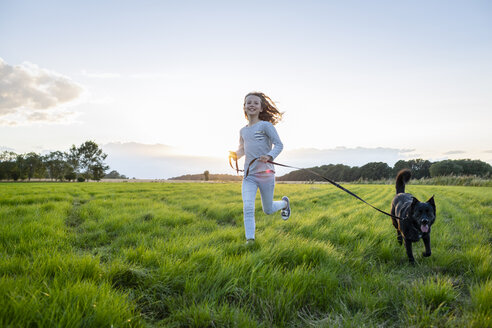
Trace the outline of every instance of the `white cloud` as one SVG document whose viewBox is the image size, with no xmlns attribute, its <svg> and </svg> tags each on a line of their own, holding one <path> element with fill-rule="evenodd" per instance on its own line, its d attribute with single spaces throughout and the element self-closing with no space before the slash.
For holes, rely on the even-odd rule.
<svg viewBox="0 0 492 328">
<path fill-rule="evenodd" d="M 56 109 L 61 105 L 68 103 L 80 97 L 83 91 L 82 87 L 67 77 L 55 72 L 41 68 L 34 64 L 28 62 L 15 66 L 10 65 L 0 58 L 0 125 L 21 125 L 34 122 L 58 122 L 63 121 L 73 113 L 63 110 Z"/>
<path fill-rule="evenodd" d="M 73 123 L 75 118 L 77 117 L 79 113 L 72 112 L 65 109 L 58 109 L 54 109 L 44 110 L 20 110 L 14 113 L 1 116 L 0 114 L 0 126 L 30 126 L 34 124 L 44 123 L 55 124 L 66 124 Z"/>
<path fill-rule="evenodd" d="M 1 119 L 0 117 L 0 126 L 15 126 L 19 124 L 14 120 L 2 119 Z"/>
<path fill-rule="evenodd" d="M 26 115 L 27 120 L 31 122 L 36 122 L 40 121 L 49 122 L 64 122 L 75 115 L 75 113 L 66 111 L 55 111 L 51 112 L 41 111 L 36 111 Z"/>
</svg>

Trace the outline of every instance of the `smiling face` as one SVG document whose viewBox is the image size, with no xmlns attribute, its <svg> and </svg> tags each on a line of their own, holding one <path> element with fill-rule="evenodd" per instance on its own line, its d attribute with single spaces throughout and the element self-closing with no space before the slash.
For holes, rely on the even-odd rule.
<svg viewBox="0 0 492 328">
<path fill-rule="evenodd" d="M 257 116 L 262 112 L 262 102 L 260 97 L 253 95 L 249 95 L 245 98 L 244 105 L 244 109 L 245 115 L 249 118 Z"/>
</svg>

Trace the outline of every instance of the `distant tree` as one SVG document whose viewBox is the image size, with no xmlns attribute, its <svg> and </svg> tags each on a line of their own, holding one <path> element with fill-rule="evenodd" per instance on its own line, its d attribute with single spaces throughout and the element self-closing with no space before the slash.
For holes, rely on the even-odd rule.
<svg viewBox="0 0 492 328">
<path fill-rule="evenodd" d="M 15 181 L 18 181 L 21 176 L 21 172 L 16 162 L 8 162 L 9 164 L 9 178 L 10 178 Z"/>
<path fill-rule="evenodd" d="M 338 165 L 330 165 L 328 170 L 326 172 L 328 177 L 336 181 L 345 181 L 347 182 L 356 180 L 360 178 L 360 177 L 361 176 L 357 175 L 358 168 L 352 168 L 349 166 L 341 164 L 336 164 Z"/>
<path fill-rule="evenodd" d="M 73 170 L 67 170 L 64 175 L 64 178 L 69 181 L 75 181 L 77 177 L 77 176 L 76 172 L 72 169 Z M 71 166 L 70 167 L 71 169 Z"/>
<path fill-rule="evenodd" d="M 432 164 L 430 161 L 421 159 L 414 159 L 407 161 L 401 160 L 395 163 L 393 170 L 393 175 L 395 176 L 401 170 L 406 168 L 411 170 L 412 174 L 412 178 L 418 179 L 430 177 L 430 173 L 429 169 Z"/>
<path fill-rule="evenodd" d="M 18 155 L 16 156 L 15 165 L 15 171 L 16 173 L 15 180 L 19 179 L 23 180 L 27 179 L 28 175 L 28 167 L 25 160 L 23 155 Z"/>
<path fill-rule="evenodd" d="M 0 162 L 0 180 L 4 180 L 8 178 L 7 170 L 6 169 L 6 162 Z"/>
<path fill-rule="evenodd" d="M 74 145 L 73 144 L 67 153 L 66 152 L 65 158 L 66 162 L 72 167 L 72 171 L 76 174 L 81 173 L 79 172 L 80 168 L 80 156 L 79 149 Z"/>
<path fill-rule="evenodd" d="M 278 181 L 325 181 L 323 178 L 313 173 L 314 172 L 321 175 L 336 181 L 341 181 L 348 182 L 358 180 L 360 177 L 360 169 L 357 167 L 351 167 L 341 164 L 334 165 L 330 164 L 328 165 L 324 165 L 320 167 L 312 167 L 305 170 L 296 170 L 288 173 L 283 176 L 277 178 Z"/>
<path fill-rule="evenodd" d="M 54 151 L 42 157 L 48 171 L 49 176 L 51 180 L 58 180 L 62 181 L 64 177 L 64 174 L 67 168 L 65 160 L 65 154 L 60 151 Z"/>
<path fill-rule="evenodd" d="M 351 167 L 340 164 L 335 165 L 331 164 L 318 167 L 313 167 L 308 170 L 295 170 L 277 178 L 278 181 L 323 181 L 322 178 L 310 172 L 310 170 L 334 180 L 346 182 L 356 181 L 360 179 L 375 180 L 385 179 L 393 177 L 402 169 L 407 168 L 411 170 L 413 178 L 417 179 L 449 175 L 475 175 L 481 177 L 492 177 L 492 166 L 487 163 L 477 160 L 463 159 L 465 160 L 446 160 L 433 163 L 427 160 L 419 159 L 413 159 L 407 161 L 401 160 L 395 163 L 394 167 L 390 168 L 386 163 L 378 162 L 372 162 L 360 167 Z"/>
<path fill-rule="evenodd" d="M 68 152 L 54 151 L 46 155 L 42 156 L 33 152 L 19 155 L 13 152 L 3 151 L 0 155 L 0 180 L 5 179 L 11 179 L 15 181 L 19 179 L 46 178 L 63 181 L 63 179 L 71 181 L 77 179 L 79 175 L 83 175 L 84 179 L 90 179 L 99 180 L 105 176 L 105 172 L 110 168 L 104 162 L 107 156 L 102 151 L 96 143 L 92 141 L 87 141 L 77 148 L 74 144 Z M 125 176 L 120 176 L 120 178 L 128 178 Z"/>
<path fill-rule="evenodd" d="M 103 178 L 105 174 L 105 170 L 106 170 L 110 167 L 101 163 L 97 163 L 93 165 L 91 165 L 89 166 L 89 170 L 91 174 L 92 179 L 98 181 L 99 181 Z"/>
<path fill-rule="evenodd" d="M 394 173 L 395 175 L 400 171 L 403 169 L 411 169 L 411 164 L 408 162 L 410 161 L 400 160 L 396 162 L 393 168 Z"/>
<path fill-rule="evenodd" d="M 17 156 L 18 155 L 14 152 L 8 151 L 2 151 L 4 152 L 0 153 L 0 162 L 4 162 L 15 161 L 15 160 Z"/>
<path fill-rule="evenodd" d="M 492 174 L 492 166 L 489 164 L 480 160 L 462 159 L 463 160 L 458 160 L 455 162 L 463 168 L 463 174 L 466 175 L 473 175 L 477 176 L 482 177 L 488 176 Z"/>
<path fill-rule="evenodd" d="M 360 168 L 361 176 L 363 179 L 372 180 L 386 179 L 391 177 L 392 171 L 392 170 L 386 163 L 382 162 L 371 162 L 366 164 Z"/>
<path fill-rule="evenodd" d="M 351 182 L 352 181 L 356 181 L 360 179 L 361 177 L 361 171 L 360 167 L 354 166 L 356 167 L 353 167 L 345 173 L 343 181 Z"/>
<path fill-rule="evenodd" d="M 28 180 L 30 180 L 34 177 L 41 178 L 43 177 L 46 171 L 42 158 L 40 155 L 33 152 L 31 152 L 24 155 L 24 162 Z"/>
<path fill-rule="evenodd" d="M 337 164 L 332 167 L 332 178 L 337 181 L 348 181 L 347 178 L 349 177 L 349 173 L 351 168 L 349 166 L 341 164 Z"/>
<path fill-rule="evenodd" d="M 7 151 L 3 151 L 5 152 L 0 153 L 0 179 L 8 179 L 6 180 L 12 179 L 12 177 L 13 171 L 16 166 L 15 162 L 17 155 L 16 153 Z"/>
<path fill-rule="evenodd" d="M 0 162 L 0 180 L 5 180 L 9 179 L 9 162 L 2 162 L 4 161 Z"/>
<path fill-rule="evenodd" d="M 129 178 L 124 175 L 121 175 L 118 171 L 114 170 L 112 170 L 112 171 L 106 174 L 105 174 L 104 178 L 107 179 L 127 179 Z"/>
<path fill-rule="evenodd" d="M 86 180 L 92 178 L 95 180 L 99 180 L 103 177 L 105 172 L 109 167 L 104 162 L 107 156 L 97 144 L 93 141 L 85 141 L 77 150 L 79 158 L 79 162 L 80 166 L 83 171 L 83 175 Z"/>
<path fill-rule="evenodd" d="M 209 181 L 209 171 L 207 170 L 205 171 L 204 172 L 204 179 L 205 181 Z"/>
<path fill-rule="evenodd" d="M 430 168 L 430 172 L 432 177 L 440 176 L 453 175 L 459 176 L 460 175 L 473 175 L 481 177 L 487 177 L 492 175 L 492 168 L 489 164 L 479 160 L 461 159 L 459 160 L 446 160 L 434 163 Z"/>
<path fill-rule="evenodd" d="M 463 167 L 457 164 L 455 161 L 451 160 L 446 160 L 438 162 L 432 164 L 429 170 L 430 172 L 431 177 L 445 176 L 450 175 L 461 175 L 463 172 Z"/>
<path fill-rule="evenodd" d="M 411 160 L 411 167 L 412 173 L 414 178 L 419 179 L 424 178 L 428 178 L 430 177 L 430 173 L 429 169 L 432 164 L 430 161 L 421 159 L 414 159 L 416 160 Z"/>
</svg>

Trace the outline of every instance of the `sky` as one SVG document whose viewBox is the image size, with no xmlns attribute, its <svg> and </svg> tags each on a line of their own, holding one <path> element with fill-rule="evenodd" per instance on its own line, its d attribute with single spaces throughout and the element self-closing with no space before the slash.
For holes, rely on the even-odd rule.
<svg viewBox="0 0 492 328">
<path fill-rule="evenodd" d="M 144 178 L 166 178 L 180 174 L 203 172 L 206 168 L 212 173 L 233 173 L 227 163 L 227 151 L 237 149 L 240 128 L 246 124 L 242 109 L 244 96 L 251 91 L 262 91 L 274 99 L 285 118 L 276 126 L 285 148 L 277 161 L 307 167 L 325 164 L 362 165 L 371 161 L 382 161 L 392 165 L 399 159 L 422 158 L 432 160 L 468 158 L 492 162 L 492 3 L 488 1 L 311 1 L 49 1 L 0 0 L 0 150 L 44 153 L 55 150 L 66 150 L 87 140 L 96 141 L 108 154 L 107 163 L 122 174 Z"/>
</svg>

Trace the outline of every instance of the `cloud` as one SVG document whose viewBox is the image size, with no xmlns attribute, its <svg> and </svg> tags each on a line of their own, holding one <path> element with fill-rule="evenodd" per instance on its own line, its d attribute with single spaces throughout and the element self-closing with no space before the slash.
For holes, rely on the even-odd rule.
<svg viewBox="0 0 492 328">
<path fill-rule="evenodd" d="M 14 120 L 12 120 L 0 119 L 0 126 L 16 126 L 19 124 Z"/>
<path fill-rule="evenodd" d="M 68 103 L 78 98 L 83 93 L 83 88 L 69 78 L 58 73 L 45 69 L 43 69 L 34 64 L 27 62 L 17 66 L 10 65 L 0 58 L 0 124 L 5 125 L 16 125 L 28 122 L 57 122 L 65 120 L 71 113 L 55 109 L 61 105 Z"/>
<path fill-rule="evenodd" d="M 485 150 L 484 153 L 492 153 L 492 150 Z"/>
<path fill-rule="evenodd" d="M 67 121 L 67 119 L 72 117 L 76 114 L 72 112 L 59 111 L 49 112 L 36 111 L 26 115 L 27 120 L 31 122 L 43 121 L 46 122 L 58 122 Z"/>
<path fill-rule="evenodd" d="M 447 155 L 463 154 L 467 152 L 459 150 L 455 150 L 453 151 L 449 151 L 442 154 Z"/>
<path fill-rule="evenodd" d="M 72 112 L 65 109 L 51 109 L 49 110 L 45 110 L 19 111 L 15 113 L 2 116 L 0 116 L 0 126 L 9 126 L 13 127 L 18 126 L 28 126 L 37 123 L 64 124 L 73 122 L 74 118 L 78 116 L 78 113 Z"/>
</svg>

